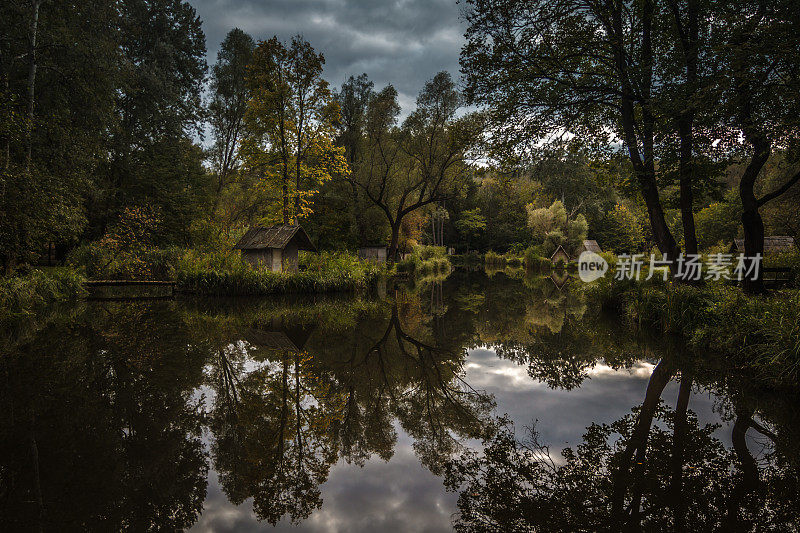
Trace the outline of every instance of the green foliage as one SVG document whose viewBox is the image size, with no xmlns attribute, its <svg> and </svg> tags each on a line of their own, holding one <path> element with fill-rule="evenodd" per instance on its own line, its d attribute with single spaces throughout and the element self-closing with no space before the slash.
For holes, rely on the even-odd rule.
<svg viewBox="0 0 800 533">
<path fill-rule="evenodd" d="M 627 252 L 632 253 L 640 250 L 644 243 L 644 232 L 639 220 L 624 204 L 618 203 L 605 216 L 598 230 L 596 237 L 602 249 L 619 253 Z"/>
<path fill-rule="evenodd" d="M 430 246 L 419 245 L 415 247 L 407 257 L 396 264 L 397 271 L 414 275 L 449 272 L 451 267 L 450 262 L 444 247 Z"/>
<path fill-rule="evenodd" d="M 563 202 L 556 200 L 547 208 L 534 208 L 533 204 L 528 204 L 528 225 L 532 231 L 534 241 L 540 245 L 540 251 L 543 255 L 550 256 L 559 246 L 563 246 L 569 254 L 574 254 L 578 249 L 586 237 L 588 229 L 588 224 L 585 217 L 581 214 L 577 215 L 574 219 L 569 220 Z"/>
<path fill-rule="evenodd" d="M 254 269 L 230 257 L 213 255 L 196 262 L 182 263 L 177 275 L 179 289 L 193 293 L 218 296 L 257 295 L 288 293 L 315 293 L 364 290 L 369 289 L 384 273 L 384 269 L 375 263 L 358 260 L 355 256 L 344 253 L 323 252 L 317 256 L 307 254 L 301 257 L 300 263 L 303 270 L 296 273 Z M 219 265 L 220 269 L 211 270 L 213 265 Z"/>
<path fill-rule="evenodd" d="M 631 281 L 606 280 L 589 285 L 588 289 L 603 307 L 617 310 L 632 324 L 658 335 L 671 334 L 683 339 L 694 349 L 702 353 L 720 354 L 739 367 L 750 370 L 762 379 L 774 385 L 793 384 L 800 376 L 800 291 L 788 290 L 765 296 L 746 296 L 739 288 L 712 283 L 700 288 L 687 285 L 666 285 L 662 283 L 645 283 Z"/>
<path fill-rule="evenodd" d="M 534 247 L 530 247 L 525 250 L 523 261 L 526 268 L 532 270 L 544 270 L 552 267 L 552 263 L 549 257 L 545 257 L 540 254 L 538 249 Z"/>
<path fill-rule="evenodd" d="M 741 203 L 738 198 L 738 192 L 732 188 L 722 201 L 713 203 L 695 214 L 696 231 L 699 250 L 706 250 L 719 243 L 730 246 L 737 234 L 741 221 Z"/>
<path fill-rule="evenodd" d="M 87 243 L 72 250 L 67 259 L 68 264 L 83 268 L 89 279 L 113 279 L 132 280 L 136 279 L 157 280 L 171 280 L 175 278 L 177 262 L 183 253 L 179 247 L 158 247 L 156 243 L 161 220 L 157 213 L 148 208 L 126 208 L 118 220 L 110 226 L 106 234 L 98 241 Z"/>
<path fill-rule="evenodd" d="M 45 270 L 36 269 L 25 275 L 0 278 L 0 321 L 16 315 L 27 315 L 45 306 L 58 302 L 73 300 L 85 294 L 83 283 L 86 279 L 74 269 L 62 268 L 56 268 Z"/>
</svg>

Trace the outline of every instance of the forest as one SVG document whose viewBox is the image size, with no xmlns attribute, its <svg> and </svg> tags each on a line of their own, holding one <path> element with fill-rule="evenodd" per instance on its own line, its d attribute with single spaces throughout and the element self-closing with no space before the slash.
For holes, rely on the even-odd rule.
<svg viewBox="0 0 800 533">
<path fill-rule="evenodd" d="M 532 265 L 562 245 L 573 256 L 586 238 L 613 254 L 654 251 L 674 261 L 681 253 L 726 253 L 738 236 L 748 257 L 763 254 L 765 236 L 798 236 L 798 107 L 796 15 L 792 2 L 687 2 L 598 4 L 591 15 L 566 3 L 469 0 L 460 77 L 434 71 L 419 90 L 414 110 L 402 110 L 394 86 L 376 87 L 367 74 L 355 72 L 342 82 L 325 78 L 325 54 L 302 37 L 258 39 L 235 27 L 227 34 L 212 65 L 208 65 L 202 22 L 189 2 L 174 0 L 69 3 L 56 0 L 12 1 L 3 4 L 0 49 L 0 257 L 6 278 L 24 274 L 37 265 L 67 265 L 98 279 L 173 279 L 188 271 L 229 271 L 240 267 L 232 248 L 249 227 L 300 223 L 325 256 L 315 266 L 338 259 L 343 269 L 356 268 L 353 254 L 362 246 L 387 246 L 390 260 L 404 257 L 423 244 L 451 248 L 457 255 L 527 257 Z M 775 262 L 796 267 L 796 246 Z M 755 294 L 765 288 L 760 280 L 745 280 L 744 289 Z"/>
</svg>

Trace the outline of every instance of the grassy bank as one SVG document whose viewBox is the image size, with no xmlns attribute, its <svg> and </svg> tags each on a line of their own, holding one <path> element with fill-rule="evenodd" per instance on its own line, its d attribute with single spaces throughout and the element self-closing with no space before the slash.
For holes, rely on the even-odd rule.
<svg viewBox="0 0 800 533">
<path fill-rule="evenodd" d="M 397 263 L 396 267 L 397 273 L 405 273 L 413 275 L 420 275 L 435 274 L 447 272 L 451 269 L 451 265 L 445 247 L 427 246 L 416 246 L 408 257 Z"/>
<path fill-rule="evenodd" d="M 384 268 L 374 263 L 359 261 L 353 254 L 325 252 L 319 254 L 302 254 L 300 262 L 301 272 L 292 273 L 253 269 L 244 263 L 235 255 L 220 257 L 198 254 L 193 257 L 183 257 L 177 269 L 178 290 L 204 295 L 227 296 L 250 296 L 286 293 L 314 293 L 356 291 L 370 289 L 385 272 Z"/>
<path fill-rule="evenodd" d="M 35 269 L 24 275 L 0 278 L 0 321 L 15 316 L 27 315 L 54 303 L 77 299 L 86 293 L 83 284 L 85 277 L 74 269 L 66 268 L 51 268 L 49 269 Z"/>
<path fill-rule="evenodd" d="M 693 352 L 701 354 L 715 354 L 725 358 L 737 367 L 752 372 L 760 378 L 777 385 L 796 385 L 800 374 L 800 290 L 789 289 L 762 296 L 747 296 L 737 287 L 715 283 L 700 287 L 654 282 L 623 282 L 612 280 L 603 280 L 588 287 L 606 308 L 620 314 L 630 324 L 645 331 L 659 335 L 675 335 L 684 340 Z"/>
<path fill-rule="evenodd" d="M 523 266 L 523 258 L 517 255 L 511 253 L 499 254 L 489 250 L 484 257 L 484 264 L 489 267 L 500 268 L 510 267 L 515 268 Z"/>
</svg>

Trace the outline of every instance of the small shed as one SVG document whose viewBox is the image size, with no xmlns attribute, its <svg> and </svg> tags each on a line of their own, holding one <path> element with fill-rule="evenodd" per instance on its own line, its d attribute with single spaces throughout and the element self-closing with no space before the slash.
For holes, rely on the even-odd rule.
<svg viewBox="0 0 800 533">
<path fill-rule="evenodd" d="M 793 237 L 789 236 L 765 236 L 764 241 L 764 255 L 795 250 L 795 242 Z M 735 239 L 734 242 L 730 248 L 729 253 L 740 254 L 745 252 L 744 239 Z"/>
<path fill-rule="evenodd" d="M 358 257 L 363 260 L 373 261 L 379 263 L 385 263 L 387 259 L 388 249 L 386 246 L 365 246 L 358 249 Z"/>
<path fill-rule="evenodd" d="M 560 244 L 552 255 L 551 258 L 552 263 L 555 264 L 561 262 L 565 264 L 569 262 L 570 257 Z"/>
<path fill-rule="evenodd" d="M 306 232 L 298 225 L 277 225 L 269 227 L 260 227 L 250 228 L 233 248 L 241 250 L 242 258 L 252 266 L 268 268 L 275 272 L 298 272 L 298 250 L 305 250 L 315 252 L 317 251 Z"/>
<path fill-rule="evenodd" d="M 602 253 L 602 250 L 596 240 L 584 240 L 579 250 L 579 254 L 587 251 L 592 252 L 598 254 Z"/>
</svg>

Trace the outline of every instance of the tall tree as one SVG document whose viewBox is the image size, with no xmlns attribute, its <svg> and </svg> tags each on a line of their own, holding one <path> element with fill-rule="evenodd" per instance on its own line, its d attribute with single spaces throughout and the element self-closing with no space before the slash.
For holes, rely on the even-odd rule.
<svg viewBox="0 0 800 533">
<path fill-rule="evenodd" d="M 739 132 L 745 141 L 748 162 L 739 182 L 746 257 L 751 258 L 764 253 L 764 226 L 760 210 L 765 204 L 785 194 L 800 180 L 799 160 L 794 156 L 794 169 L 779 186 L 758 198 L 756 184 L 774 148 L 783 148 L 795 155 L 800 144 L 800 96 L 796 88 L 800 83 L 800 44 L 796 37 L 800 24 L 795 3 L 788 1 L 722 3 L 714 19 L 718 21 L 715 45 L 720 49 L 724 67 L 721 73 L 721 89 L 718 94 L 723 105 L 723 119 L 732 119 L 736 127 L 729 138 L 733 147 L 740 148 Z M 763 291 L 763 279 L 745 279 L 744 286 L 747 291 L 757 293 Z"/>
<path fill-rule="evenodd" d="M 654 44 L 655 0 L 632 1 L 614 0 L 609 2 L 592 0 L 527 1 L 470 0 L 467 18 L 469 25 L 461 58 L 463 72 L 467 81 L 467 94 L 471 102 L 491 106 L 497 140 L 513 151 L 529 148 L 545 138 L 567 132 L 608 142 L 610 131 L 619 139 L 628 153 L 639 188 L 647 206 L 655 241 L 662 252 L 677 258 L 678 247 L 666 220 L 660 197 L 656 174 L 657 108 L 655 102 L 659 85 Z"/>
<path fill-rule="evenodd" d="M 214 217 L 223 190 L 231 178 L 231 174 L 238 170 L 240 142 L 249 93 L 247 81 L 247 68 L 251 61 L 256 44 L 250 36 L 239 28 L 230 30 L 221 44 L 216 63 L 212 68 L 212 75 L 210 87 L 212 95 L 209 107 L 210 121 L 214 143 L 211 150 L 211 158 L 217 181 L 212 211 Z"/>
<path fill-rule="evenodd" d="M 91 187 L 96 170 L 108 152 L 107 137 L 109 125 L 114 123 L 113 111 L 119 54 L 117 35 L 118 12 L 115 6 L 101 0 L 92 0 L 76 5 L 60 0 L 5 2 L 0 7 L 0 144 L 0 255 L 6 270 L 12 270 L 17 262 L 34 260 L 39 250 L 46 248 L 48 242 L 71 243 L 86 224 L 82 202 Z"/>
<path fill-rule="evenodd" d="M 246 133 L 243 143 L 247 168 L 268 183 L 277 181 L 282 201 L 281 214 L 284 224 L 295 223 L 311 211 L 309 199 L 317 192 L 319 186 L 334 175 L 347 173 L 347 167 L 342 150 L 334 146 L 335 126 L 339 118 L 339 109 L 322 75 L 324 56 L 316 52 L 307 41 L 297 36 L 286 46 L 275 37 L 259 43 L 255 51 L 249 79 L 251 96 L 245 118 Z"/>
</svg>

